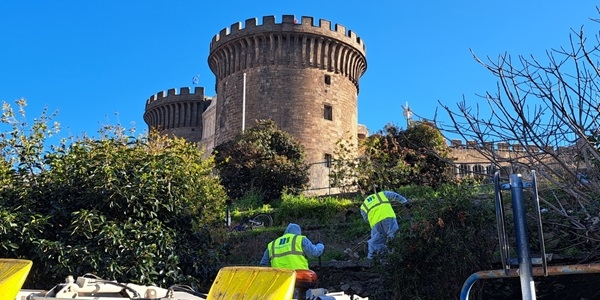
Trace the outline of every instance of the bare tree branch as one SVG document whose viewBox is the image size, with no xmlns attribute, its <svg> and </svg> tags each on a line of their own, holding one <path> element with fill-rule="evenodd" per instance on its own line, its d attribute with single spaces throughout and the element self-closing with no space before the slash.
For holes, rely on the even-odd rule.
<svg viewBox="0 0 600 300">
<path fill-rule="evenodd" d="M 585 242 L 598 243 L 600 227 L 600 207 L 596 199 L 600 193 L 600 128 L 599 124 L 600 104 L 600 66 L 598 59 L 600 52 L 600 39 L 596 33 L 594 43 L 590 45 L 582 27 L 570 33 L 568 46 L 547 50 L 544 58 L 518 55 L 515 60 L 509 53 L 500 54 L 495 60 L 487 57 L 484 61 L 471 50 L 474 60 L 497 78 L 496 90 L 477 96 L 486 101 L 487 107 L 481 106 L 481 102 L 470 105 L 464 98 L 452 108 L 439 102 L 452 121 L 451 125 L 437 124 L 444 133 L 456 135 L 469 142 L 476 144 L 475 150 L 484 158 L 496 166 L 514 173 L 526 173 L 534 169 L 554 195 L 554 202 L 543 198 L 542 202 L 565 220 L 570 228 L 581 232 L 572 234 L 577 238 L 586 238 Z M 511 149 L 500 149 L 499 144 L 512 146 L 512 151 L 503 151 Z"/>
</svg>

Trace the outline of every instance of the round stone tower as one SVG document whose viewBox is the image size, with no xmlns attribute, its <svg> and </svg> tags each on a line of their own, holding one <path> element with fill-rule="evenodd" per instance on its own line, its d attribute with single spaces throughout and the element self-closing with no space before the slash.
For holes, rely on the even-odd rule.
<svg viewBox="0 0 600 300">
<path fill-rule="evenodd" d="M 215 145 L 221 144 L 242 131 L 242 120 L 245 120 L 244 128 L 252 127 L 257 119 L 273 119 L 279 128 L 290 133 L 306 147 L 307 163 L 324 162 L 332 157 L 336 141 L 341 138 L 356 140 L 358 134 L 357 97 L 359 89 L 359 79 L 366 69 L 365 44 L 355 33 L 338 24 L 332 28 L 330 21 L 322 20 L 315 26 L 312 17 L 302 17 L 299 21 L 290 15 L 284 15 L 280 24 L 276 23 L 274 15 L 263 17 L 262 24 L 258 24 L 256 19 L 247 19 L 244 25 L 236 23 L 222 30 L 211 41 L 208 63 L 216 78 L 216 91 L 219 98 L 216 104 Z M 327 186 L 315 182 L 311 171 L 311 182 L 317 186 Z"/>
<path fill-rule="evenodd" d="M 194 93 L 190 93 L 189 87 L 182 87 L 178 93 L 173 89 L 169 89 L 166 94 L 162 91 L 150 97 L 146 102 L 145 112 L 143 118 L 148 125 L 149 129 L 156 129 L 165 134 L 181 137 L 191 142 L 200 142 L 203 138 L 203 122 L 202 115 L 211 102 L 211 98 L 204 96 L 204 88 L 200 87 L 195 88 Z"/>
</svg>

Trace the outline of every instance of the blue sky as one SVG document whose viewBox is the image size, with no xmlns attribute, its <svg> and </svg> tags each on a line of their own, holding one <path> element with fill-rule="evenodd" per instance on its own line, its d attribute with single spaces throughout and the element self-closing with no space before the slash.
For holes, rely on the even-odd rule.
<svg viewBox="0 0 600 300">
<path fill-rule="evenodd" d="M 374 132 L 393 122 L 405 128 L 406 121 L 402 115 L 402 105 L 408 104 L 416 115 L 448 124 L 449 119 L 437 102 L 453 107 L 464 98 L 472 105 L 482 100 L 475 95 L 494 89 L 496 79 L 474 60 L 469 48 L 479 56 L 497 58 L 499 54 L 530 55 L 543 58 L 547 49 L 567 46 L 570 31 L 583 25 L 590 37 L 598 33 L 598 26 L 588 19 L 599 17 L 593 1 L 530 0 L 476 1 L 472 0 L 428 1 L 374 0 L 370 1 L 312 0 L 195 1 L 165 0 L 91 1 L 36 0 L 16 1 L 0 1 L 0 101 L 11 102 L 24 97 L 28 101 L 27 113 L 30 120 L 38 116 L 45 106 L 50 111 L 59 111 L 55 121 L 61 122 L 61 137 L 83 134 L 94 135 L 102 124 L 121 124 L 128 128 L 135 126 L 140 133 L 148 128 L 142 119 L 146 99 L 157 92 L 173 88 L 192 86 L 192 77 L 199 75 L 199 85 L 205 87 L 208 95 L 214 95 L 215 79 L 207 64 L 209 42 L 223 28 L 250 18 L 274 15 L 279 23 L 282 15 L 310 16 L 340 24 L 357 33 L 366 43 L 367 71 L 360 81 L 358 121 Z"/>
</svg>

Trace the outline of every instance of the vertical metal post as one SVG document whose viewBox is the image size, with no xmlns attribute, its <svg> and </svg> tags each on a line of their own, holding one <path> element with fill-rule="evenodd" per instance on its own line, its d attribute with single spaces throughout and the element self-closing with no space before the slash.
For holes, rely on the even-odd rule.
<svg viewBox="0 0 600 300">
<path fill-rule="evenodd" d="M 528 238 L 526 218 L 523 196 L 523 183 L 521 174 L 510 174 L 510 184 L 516 237 L 516 246 L 518 254 L 519 270 L 520 284 L 521 282 L 522 299 L 529 299 L 534 300 L 536 297 L 533 276 Z"/>
<path fill-rule="evenodd" d="M 329 183 L 330 181 L 328 180 L 328 195 L 331 195 L 331 184 Z M 328 174 L 328 178 L 331 178 L 331 166 L 329 166 L 328 168 L 327 166 Z M 319 260 L 321 259 L 319 255 Z M 327 165 L 327 162 L 326 163 Z"/>
<path fill-rule="evenodd" d="M 242 107 L 242 132 L 246 131 L 245 130 L 245 122 L 246 98 L 246 74 L 244 71 L 243 76 L 243 88 Z"/>
<path fill-rule="evenodd" d="M 231 210 L 230 208 L 231 200 L 227 200 L 226 203 L 226 221 L 227 227 L 231 227 Z"/>
</svg>

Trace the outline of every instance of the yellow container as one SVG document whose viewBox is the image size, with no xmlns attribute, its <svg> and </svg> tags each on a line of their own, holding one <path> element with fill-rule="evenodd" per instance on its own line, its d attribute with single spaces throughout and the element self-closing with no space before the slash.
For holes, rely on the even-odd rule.
<svg viewBox="0 0 600 300">
<path fill-rule="evenodd" d="M 14 300 L 17 294 L 23 285 L 32 266 L 32 261 L 19 259 L 0 259 L 0 300 Z"/>
<path fill-rule="evenodd" d="M 236 300 L 247 299 L 276 300 L 291 300 L 293 296 L 296 275 L 294 270 L 282 269 L 263 267 L 224 267 L 219 272 L 210 289 L 207 300 L 226 299 Z"/>
</svg>

